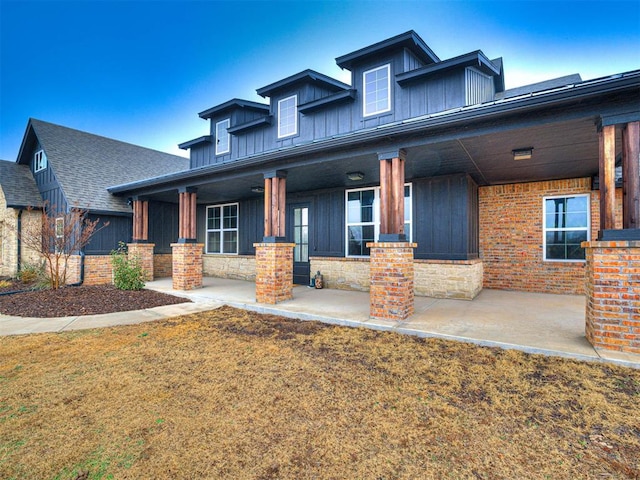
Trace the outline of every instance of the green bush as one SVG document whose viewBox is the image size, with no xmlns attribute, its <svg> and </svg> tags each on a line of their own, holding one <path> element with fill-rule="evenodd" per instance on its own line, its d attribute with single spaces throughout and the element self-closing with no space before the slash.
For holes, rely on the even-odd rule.
<svg viewBox="0 0 640 480">
<path fill-rule="evenodd" d="M 139 258 L 128 254 L 127 245 L 123 242 L 119 242 L 118 249 L 111 252 L 111 259 L 113 267 L 114 283 L 117 289 L 126 290 L 140 290 L 145 286 L 144 277 L 144 273 Z"/>
</svg>

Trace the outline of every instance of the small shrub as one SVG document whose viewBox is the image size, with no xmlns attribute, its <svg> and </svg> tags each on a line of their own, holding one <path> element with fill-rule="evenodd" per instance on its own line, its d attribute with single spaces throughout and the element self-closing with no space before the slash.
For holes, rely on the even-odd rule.
<svg viewBox="0 0 640 480">
<path fill-rule="evenodd" d="M 36 264 L 27 263 L 20 266 L 20 270 L 17 274 L 17 279 L 25 284 L 33 284 L 35 283 L 39 285 L 45 286 L 49 285 L 45 271 L 44 266 Z"/>
<path fill-rule="evenodd" d="M 12 282 L 8 280 L 0 280 L 0 289 L 5 288 L 6 288 L 12 285 Z"/>
<path fill-rule="evenodd" d="M 111 252 L 111 259 L 113 267 L 114 283 L 117 289 L 126 290 L 140 290 L 145 286 L 144 277 L 144 273 L 140 261 L 138 257 L 128 255 L 128 250 L 125 242 L 119 242 L 118 249 Z"/>
</svg>

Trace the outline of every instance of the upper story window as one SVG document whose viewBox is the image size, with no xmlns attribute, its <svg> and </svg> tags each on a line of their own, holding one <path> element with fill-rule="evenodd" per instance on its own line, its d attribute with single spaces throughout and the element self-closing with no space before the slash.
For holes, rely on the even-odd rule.
<svg viewBox="0 0 640 480">
<path fill-rule="evenodd" d="M 385 112 L 391 110 L 390 87 L 390 65 L 389 64 L 363 72 L 363 116 L 368 116 Z"/>
<path fill-rule="evenodd" d="M 297 95 L 294 95 L 278 101 L 278 138 L 281 138 L 297 134 Z"/>
<path fill-rule="evenodd" d="M 581 245 L 582 241 L 590 241 L 590 223 L 589 194 L 582 195 L 545 197 L 543 201 L 543 215 L 544 223 L 543 242 L 544 260 L 557 261 L 585 261 L 585 252 Z"/>
<path fill-rule="evenodd" d="M 215 152 L 217 156 L 222 154 L 229 153 L 230 149 L 230 135 L 227 130 L 230 126 L 230 119 L 226 119 L 216 123 L 216 141 Z"/>
<path fill-rule="evenodd" d="M 33 171 L 36 172 L 46 169 L 47 165 L 47 158 L 43 150 L 38 150 L 34 155 Z"/>
<path fill-rule="evenodd" d="M 210 206 L 207 207 L 206 229 L 206 253 L 213 253 L 234 254 L 238 254 L 238 203 Z"/>
<path fill-rule="evenodd" d="M 378 238 L 380 229 L 379 208 L 380 187 L 346 190 L 346 255 L 360 257 L 370 255 L 370 249 L 365 245 L 369 242 L 373 242 Z M 404 193 L 404 232 L 408 240 L 411 241 L 412 197 L 412 191 L 411 184 L 405 184 Z"/>
</svg>

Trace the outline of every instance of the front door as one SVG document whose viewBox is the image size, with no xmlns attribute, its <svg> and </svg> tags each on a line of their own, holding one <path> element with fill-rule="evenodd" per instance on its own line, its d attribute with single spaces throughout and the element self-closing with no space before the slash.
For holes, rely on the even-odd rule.
<svg viewBox="0 0 640 480">
<path fill-rule="evenodd" d="M 293 255 L 293 284 L 309 285 L 310 281 L 309 244 L 309 204 L 297 204 L 292 206 L 291 217 L 292 238 L 295 245 Z"/>
</svg>

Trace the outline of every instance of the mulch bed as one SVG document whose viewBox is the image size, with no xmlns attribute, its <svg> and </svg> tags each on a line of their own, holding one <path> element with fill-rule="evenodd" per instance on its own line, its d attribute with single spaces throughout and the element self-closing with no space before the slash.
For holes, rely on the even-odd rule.
<svg viewBox="0 0 640 480">
<path fill-rule="evenodd" d="M 145 309 L 159 306 L 189 302 L 191 300 L 150 290 L 130 291 L 120 290 L 111 285 L 102 285 L 98 286 L 87 286 L 67 287 L 56 290 L 38 290 L 0 296 L 0 314 L 25 317 L 57 317 L 100 314 Z"/>
</svg>

